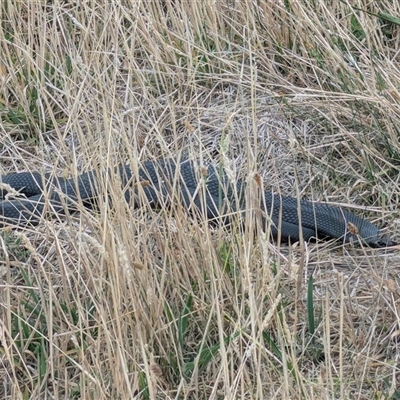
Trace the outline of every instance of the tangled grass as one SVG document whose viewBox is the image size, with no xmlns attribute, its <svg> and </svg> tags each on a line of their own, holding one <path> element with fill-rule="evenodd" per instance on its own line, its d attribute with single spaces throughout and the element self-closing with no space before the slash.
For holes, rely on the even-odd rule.
<svg viewBox="0 0 400 400">
<path fill-rule="evenodd" d="M 0 174 L 29 169 L 70 176 L 95 168 L 102 169 L 126 162 L 136 166 L 146 160 L 161 157 L 191 157 L 206 162 L 223 160 L 234 177 L 247 179 L 257 172 L 263 177 L 266 188 L 289 195 L 350 205 L 356 212 L 386 228 L 389 235 L 398 239 L 400 78 L 399 61 L 399 3 L 389 0 L 367 2 L 326 0 L 279 1 L 182 1 L 178 0 L 126 1 L 2 1 L 0 5 L 2 28 L 0 32 Z M 190 218 L 180 206 L 158 212 L 145 207 L 133 211 L 124 203 L 118 182 L 105 182 L 98 209 L 44 221 L 37 227 L 14 231 L 4 229 L 0 239 L 0 398 L 5 399 L 158 399 L 322 399 L 400 399 L 399 336 L 399 257 L 396 251 L 373 250 L 334 243 L 287 245 L 269 242 L 254 226 L 252 213 L 246 216 L 243 230 L 209 227 L 204 221 Z"/>
</svg>

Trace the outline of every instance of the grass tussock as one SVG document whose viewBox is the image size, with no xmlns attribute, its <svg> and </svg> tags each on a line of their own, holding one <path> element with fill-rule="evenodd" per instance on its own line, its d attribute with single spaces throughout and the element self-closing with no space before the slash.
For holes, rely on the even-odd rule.
<svg viewBox="0 0 400 400">
<path fill-rule="evenodd" d="M 398 224 L 400 136 L 399 4 L 390 0 L 363 2 L 309 0 L 295 1 L 119 1 L 55 2 L 2 0 L 0 7 L 0 173 L 35 169 L 66 177 L 127 162 L 135 166 L 146 160 L 161 157 L 192 157 L 203 163 L 222 161 L 234 178 L 248 179 L 258 172 L 269 190 L 311 199 L 352 205 L 356 212 L 386 227 L 389 235 L 398 238 Z M 123 200 L 118 178 L 102 181 L 102 195 L 97 212 L 82 209 L 78 214 L 43 221 L 38 227 L 12 232 L 5 229 L 0 238 L 0 398 L 5 399 L 53 398 L 60 399 L 158 399 L 347 399 L 400 399 L 398 254 L 335 244 L 309 244 L 297 247 L 270 243 L 255 227 L 257 216 L 246 214 L 243 231 L 234 223 L 232 229 L 212 228 L 200 219 L 191 218 L 181 206 L 155 211 L 146 206 L 133 210 Z"/>
</svg>

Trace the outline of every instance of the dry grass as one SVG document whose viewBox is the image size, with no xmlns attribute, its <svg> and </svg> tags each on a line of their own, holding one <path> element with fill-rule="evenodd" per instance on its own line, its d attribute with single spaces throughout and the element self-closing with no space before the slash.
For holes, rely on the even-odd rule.
<svg viewBox="0 0 400 400">
<path fill-rule="evenodd" d="M 287 194 L 355 205 L 357 212 L 388 228 L 391 237 L 398 238 L 400 89 L 399 49 L 399 20 L 388 21 L 381 17 L 399 16 L 399 3 L 388 0 L 364 2 L 327 0 L 281 1 L 181 1 L 177 0 L 56 2 L 2 0 L 0 7 L 2 26 L 0 33 L 0 174 L 33 168 L 68 176 L 84 171 L 129 162 L 135 165 L 154 157 L 199 157 L 206 162 L 222 158 L 238 177 L 246 178 L 255 172 L 261 173 L 267 188 Z M 399 254 L 328 243 L 294 247 L 272 245 L 253 229 L 252 215 L 246 218 L 244 235 L 237 230 L 211 229 L 201 220 L 191 220 L 181 208 L 156 212 L 146 207 L 133 211 L 121 200 L 121 190 L 115 182 L 104 182 L 104 189 L 113 197 L 113 209 L 103 201 L 98 212 L 83 210 L 79 215 L 45 221 L 36 228 L 12 233 L 5 231 L 0 238 L 1 303 L 0 392 L 1 399 L 156 399 L 262 399 L 400 399 L 399 337 L 400 327 Z"/>
</svg>

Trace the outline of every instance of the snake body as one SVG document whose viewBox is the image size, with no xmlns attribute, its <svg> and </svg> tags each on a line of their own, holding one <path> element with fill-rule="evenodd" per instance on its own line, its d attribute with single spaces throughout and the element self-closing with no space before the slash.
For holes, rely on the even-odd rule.
<svg viewBox="0 0 400 400">
<path fill-rule="evenodd" d="M 108 170 L 109 177 L 116 175 L 123 185 L 126 200 L 136 207 L 146 201 L 153 207 L 167 207 L 179 202 L 186 209 L 193 213 L 203 214 L 209 221 L 222 221 L 225 225 L 232 219 L 228 216 L 238 212 L 244 213 L 248 207 L 246 183 L 240 180 L 232 183 L 224 172 L 216 167 L 198 168 L 193 161 L 186 160 L 178 163 L 170 159 L 144 162 L 135 172 L 129 165 L 118 166 L 112 173 Z M 375 225 L 341 208 L 279 195 L 264 190 L 255 202 L 262 214 L 262 221 L 270 220 L 270 231 L 274 238 L 280 237 L 282 241 L 298 241 L 301 236 L 307 241 L 314 238 L 323 239 L 337 238 L 345 242 L 353 241 L 375 247 L 384 247 L 394 245 Z M 101 177 L 97 171 L 91 171 L 70 179 L 56 178 L 35 172 L 25 172 L 6 175 L 0 181 L 22 194 L 23 198 L 6 199 L 7 191 L 4 184 L 0 190 L 0 227 L 9 224 L 19 226 L 38 223 L 41 217 L 48 212 L 62 214 L 79 203 L 90 207 L 99 195 L 99 180 L 107 178 L 103 173 Z"/>
</svg>

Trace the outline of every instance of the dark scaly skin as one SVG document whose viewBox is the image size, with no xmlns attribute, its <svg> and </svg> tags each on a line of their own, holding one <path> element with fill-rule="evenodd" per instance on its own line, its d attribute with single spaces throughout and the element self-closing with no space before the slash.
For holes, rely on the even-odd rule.
<svg viewBox="0 0 400 400">
<path fill-rule="evenodd" d="M 208 220 L 229 223 L 228 215 L 235 211 L 244 212 L 245 204 L 245 183 L 240 181 L 232 185 L 223 173 L 211 166 L 204 171 L 200 170 L 190 161 L 185 161 L 177 165 L 173 160 L 146 161 L 139 170 L 139 184 L 129 166 L 119 166 L 115 172 L 119 173 L 125 192 L 125 199 L 136 207 L 140 205 L 140 199 L 145 198 L 152 207 L 162 207 L 179 202 L 191 212 L 203 214 Z M 44 213 L 63 214 L 75 204 L 81 202 L 86 206 L 90 206 L 98 196 L 96 172 L 92 171 L 70 179 L 54 178 L 36 173 L 17 173 L 4 176 L 1 181 L 24 194 L 27 198 L 12 200 L 4 200 L 0 202 L 0 227 L 9 224 L 20 226 L 30 224 L 36 224 Z M 303 238 L 307 241 L 313 238 L 326 239 L 337 238 L 347 242 L 351 240 L 375 247 L 384 247 L 396 244 L 381 234 L 378 228 L 366 220 L 338 207 L 301 200 L 300 204 L 301 214 L 301 227 Z M 300 225 L 298 213 L 298 199 L 281 196 L 266 191 L 262 196 L 260 209 L 272 220 L 271 231 L 274 238 L 280 236 L 283 241 L 298 241 L 300 237 Z M 359 232 L 358 236 L 348 232 L 348 223 L 353 224 Z M 0 194 L 3 199 L 7 192 L 3 189 Z M 50 200 L 45 202 L 46 195 Z"/>
</svg>

